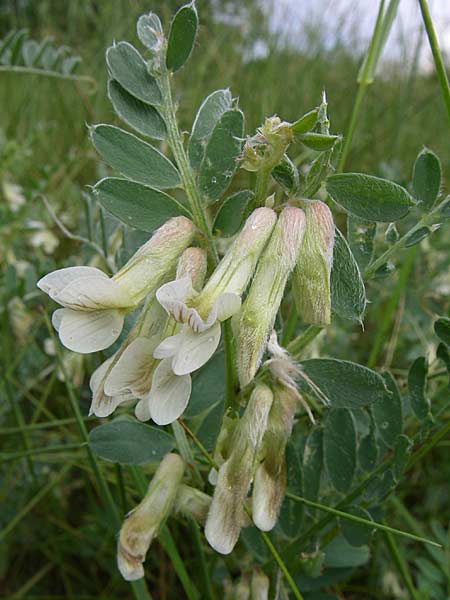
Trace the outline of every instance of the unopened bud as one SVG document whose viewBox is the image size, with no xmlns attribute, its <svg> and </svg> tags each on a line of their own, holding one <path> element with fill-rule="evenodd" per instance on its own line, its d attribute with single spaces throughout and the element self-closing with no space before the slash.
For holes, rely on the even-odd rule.
<svg viewBox="0 0 450 600">
<path fill-rule="evenodd" d="M 198 291 L 202 288 L 207 268 L 207 259 L 205 250 L 197 247 L 190 247 L 185 250 L 178 261 L 176 277 L 177 279 L 181 279 L 185 277 L 189 277 L 192 285 L 195 290 Z"/>
<path fill-rule="evenodd" d="M 122 575 L 126 580 L 131 581 L 144 577 L 143 563 L 150 544 L 159 531 L 166 518 L 171 511 L 183 476 L 184 468 L 183 460 L 177 454 L 167 454 L 162 461 L 150 483 L 147 494 L 139 505 L 128 515 L 123 524 L 119 536 L 117 557 L 118 567 Z"/>
<path fill-rule="evenodd" d="M 258 466 L 255 475 L 252 497 L 252 515 L 254 523 L 260 530 L 269 531 L 275 526 L 280 508 L 283 501 L 286 487 L 286 475 L 285 450 L 292 431 L 298 394 L 292 389 L 278 384 L 274 391 L 274 397 L 268 419 L 267 430 L 264 436 L 264 461 Z"/>
<path fill-rule="evenodd" d="M 305 228 L 305 214 L 300 208 L 289 207 L 283 210 L 274 229 L 268 245 L 260 261 L 248 295 L 243 307 L 238 329 L 237 352 L 238 375 L 242 387 L 251 382 L 258 369 L 282 299 L 287 280 L 296 263 Z"/>
<path fill-rule="evenodd" d="M 293 138 L 293 134 L 291 124 L 280 120 L 279 116 L 273 116 L 266 119 L 263 126 L 259 128 L 254 136 L 247 138 L 242 155 L 242 166 L 245 170 L 256 172 L 256 171 L 265 170 L 269 171 L 278 164 Z"/>
<path fill-rule="evenodd" d="M 304 208 L 306 215 L 306 229 L 293 278 L 293 291 L 298 313 L 304 322 L 317 326 L 325 326 L 331 322 L 331 301 L 330 280 L 332 264 L 335 231 L 332 213 L 326 204 L 320 201 L 307 201 Z"/>
<path fill-rule="evenodd" d="M 192 222 L 185 217 L 175 217 L 170 219 L 156 231 L 148 242 L 143 245 L 112 279 L 125 288 L 135 303 L 139 303 L 150 291 L 156 289 L 162 282 L 165 276 L 171 271 L 175 269 L 176 261 L 180 255 L 191 242 L 194 236 L 195 228 Z"/>
<path fill-rule="evenodd" d="M 224 293 L 233 293 L 241 296 L 253 274 L 257 261 L 267 242 L 275 225 L 276 215 L 273 209 L 262 207 L 252 212 L 248 218 L 242 230 L 225 255 L 213 273 L 195 302 L 195 306 L 200 314 L 207 314 L 218 297 Z"/>
<path fill-rule="evenodd" d="M 218 475 L 217 483 L 205 527 L 205 535 L 210 545 L 218 552 L 222 554 L 229 554 L 233 549 L 239 537 L 241 528 L 246 522 L 244 505 L 254 474 L 263 436 L 266 430 L 268 416 L 274 395 L 267 386 L 260 384 L 254 390 L 241 420 L 234 432 L 231 447 L 231 454 L 227 461 L 221 466 Z"/>
<path fill-rule="evenodd" d="M 265 573 L 259 567 L 255 567 L 252 574 L 251 585 L 251 600 L 269 600 L 269 589 L 270 583 L 269 579 Z"/>
</svg>

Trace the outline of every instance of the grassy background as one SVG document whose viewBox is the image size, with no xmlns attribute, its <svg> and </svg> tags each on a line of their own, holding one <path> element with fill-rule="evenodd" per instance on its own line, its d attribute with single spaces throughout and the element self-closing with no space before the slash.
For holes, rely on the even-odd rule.
<svg viewBox="0 0 450 600">
<path fill-rule="evenodd" d="M 68 398 L 73 383 L 84 416 L 89 406 L 88 374 L 92 371 L 91 360 L 65 353 L 67 378 L 50 353 L 50 334 L 40 307 L 44 300 L 34 289 L 37 276 L 89 254 L 85 248 L 61 235 L 34 194 L 43 191 L 62 220 L 73 231 L 86 233 L 86 211 L 91 208 L 81 193 L 105 171 L 88 141 L 86 123 L 117 122 L 106 98 L 104 52 L 113 39 L 135 41 L 136 16 L 151 8 L 167 20 L 178 1 L 139 2 L 131 0 L 63 2 L 56 0 L 21 2 L 3 0 L 0 4 L 0 38 L 11 28 L 26 27 L 37 41 L 50 34 L 57 44 L 69 45 L 83 60 L 79 72 L 94 77 L 98 87 L 92 94 L 85 85 L 21 75 L 0 73 L 0 179 L 22 186 L 27 204 L 14 214 L 0 197 L 1 222 L 2 370 L 0 417 L 1 452 L 30 452 L 25 459 L 0 458 L 0 598 L 129 598 L 132 592 L 116 572 L 113 559 L 114 540 L 104 533 L 114 527 L 101 503 Z M 229 86 L 246 114 L 248 134 L 268 115 L 275 114 L 292 121 L 318 103 L 322 89 L 327 90 L 333 132 L 345 132 L 356 91 L 356 78 L 362 57 L 352 51 L 351 39 L 325 47 L 322 37 L 306 18 L 302 32 L 308 52 L 301 51 L 272 35 L 266 16 L 256 3 L 222 2 L 213 3 L 239 15 L 238 22 L 213 19 L 212 3 L 198 1 L 202 25 L 191 64 L 179 74 L 176 85 L 181 125 L 189 130 L 197 106 L 209 91 Z M 344 325 L 334 328 L 326 341 L 318 340 L 310 351 L 367 363 L 372 352 L 373 366 L 390 366 L 403 384 L 408 366 L 417 355 L 425 353 L 433 360 L 436 342 L 431 330 L 435 314 L 448 314 L 450 290 L 448 232 L 439 233 L 398 261 L 398 273 L 408 270 L 402 283 L 397 275 L 371 284 L 368 297 L 374 301 L 368 312 L 365 332 Z M 366 97 L 347 165 L 347 171 L 359 171 L 386 176 L 406 185 L 409 181 L 415 156 L 424 144 L 432 148 L 441 158 L 445 177 L 450 169 L 449 132 L 435 74 L 420 74 L 414 62 L 384 65 Z M 442 442 L 425 461 L 411 471 L 399 491 L 400 505 L 388 504 L 389 523 L 430 535 L 448 524 L 448 442 Z M 379 539 L 375 538 L 371 566 L 360 569 L 344 586 L 332 588 L 341 598 L 402 598 L 403 584 Z M 184 597 L 170 561 L 160 544 L 153 545 L 147 575 L 155 598 L 168 599 Z M 449 584 L 422 546 L 399 543 L 416 582 L 420 582 L 424 571 Z M 106 469 L 122 512 L 131 507 L 134 487 L 120 468 Z M 173 524 L 173 533 L 188 572 L 196 573 L 198 559 L 182 526 Z M 58 245 L 50 252 L 36 240 L 36 232 L 52 233 Z M 270 51 L 267 57 L 250 59 L 256 41 L 264 39 Z M 437 389 L 436 402 L 443 402 L 448 393 L 445 385 Z M 221 581 L 220 562 L 215 563 L 214 580 Z M 394 304 L 390 303 L 395 284 L 398 295 Z M 231 560 L 227 567 L 234 573 L 239 569 Z M 385 590 L 372 596 L 372 589 Z"/>
</svg>

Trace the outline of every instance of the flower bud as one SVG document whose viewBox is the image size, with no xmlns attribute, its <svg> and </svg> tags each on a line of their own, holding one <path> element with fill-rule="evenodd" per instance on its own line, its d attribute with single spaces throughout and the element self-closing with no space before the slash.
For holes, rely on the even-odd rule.
<svg viewBox="0 0 450 600">
<path fill-rule="evenodd" d="M 332 214 L 327 205 L 320 201 L 307 201 L 304 208 L 306 215 L 306 229 L 298 260 L 293 277 L 293 291 L 298 313 L 304 322 L 317 326 L 325 326 L 331 322 L 331 301 L 330 280 L 333 256 L 334 238 L 334 224 Z"/>
<path fill-rule="evenodd" d="M 118 567 L 122 575 L 126 580 L 131 581 L 144 577 L 143 563 L 150 544 L 159 531 L 166 518 L 171 511 L 183 476 L 184 464 L 180 456 L 170 453 L 164 457 L 151 481 L 146 495 L 139 505 L 128 514 L 121 528 L 119 535 L 117 557 Z"/>
<path fill-rule="evenodd" d="M 232 293 L 240 296 L 246 288 L 253 274 L 257 261 L 267 242 L 275 225 L 276 215 L 271 208 L 262 207 L 253 211 L 247 220 L 242 230 L 229 249 L 211 276 L 195 303 L 198 312 L 202 315 L 208 314 L 217 299 L 224 293 Z"/>
<path fill-rule="evenodd" d="M 260 568 L 256 567 L 253 570 L 251 581 L 251 600 L 269 600 L 269 589 L 270 583 L 269 579 L 265 573 Z"/>
<path fill-rule="evenodd" d="M 285 450 L 292 431 L 298 395 L 295 390 L 278 384 L 274 391 L 274 396 L 263 441 L 264 451 L 264 460 L 257 468 L 255 475 L 252 497 L 252 515 L 254 523 L 260 530 L 269 531 L 275 526 L 280 508 L 283 501 L 286 487 L 286 475 Z"/>
<path fill-rule="evenodd" d="M 264 125 L 258 129 L 255 135 L 246 139 L 242 154 L 242 168 L 254 172 L 262 170 L 270 171 L 278 164 L 293 138 L 293 134 L 291 124 L 280 120 L 279 116 L 273 116 L 265 119 Z"/>
<path fill-rule="evenodd" d="M 205 527 L 205 535 L 210 545 L 219 553 L 228 554 L 232 551 L 238 539 L 241 528 L 246 523 L 244 505 L 253 477 L 263 437 L 267 424 L 267 420 L 273 397 L 271 390 L 266 385 L 260 384 L 254 390 L 241 420 L 234 431 L 231 446 L 231 453 L 229 457 L 219 470 L 217 483 Z"/>
<path fill-rule="evenodd" d="M 197 247 L 191 247 L 186 249 L 180 257 L 177 267 L 176 278 L 178 280 L 189 276 L 193 288 L 198 291 L 202 288 L 207 268 L 207 259 L 205 250 Z"/>
<path fill-rule="evenodd" d="M 282 299 L 287 280 L 296 263 L 305 228 L 305 216 L 302 210 L 294 207 L 289 207 L 283 210 L 274 229 L 268 245 L 260 261 L 247 298 L 243 306 L 237 334 L 237 360 L 239 379 L 242 387 L 251 382 L 258 369 Z"/>
</svg>

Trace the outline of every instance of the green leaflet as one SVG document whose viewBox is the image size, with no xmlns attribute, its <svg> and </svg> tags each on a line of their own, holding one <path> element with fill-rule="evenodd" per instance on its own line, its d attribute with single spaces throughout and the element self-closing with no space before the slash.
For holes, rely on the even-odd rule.
<svg viewBox="0 0 450 600">
<path fill-rule="evenodd" d="M 220 207 L 214 220 L 213 229 L 214 233 L 224 237 L 230 237 L 236 234 L 239 230 L 244 220 L 246 213 L 246 209 L 249 202 L 254 195 L 253 191 L 249 190 L 241 190 L 225 199 Z"/>
<path fill-rule="evenodd" d="M 194 2 L 192 2 L 181 7 L 175 15 L 172 21 L 169 34 L 166 58 L 166 65 L 169 70 L 175 72 L 181 68 L 189 58 L 193 48 L 198 27 L 198 17 Z"/>
<path fill-rule="evenodd" d="M 287 154 L 284 154 L 280 163 L 272 170 L 271 175 L 277 182 L 281 186 L 289 193 L 295 193 L 298 188 L 299 188 L 300 178 L 298 170 Z"/>
<path fill-rule="evenodd" d="M 227 188 L 237 168 L 237 159 L 241 150 L 244 125 L 244 115 L 239 109 L 225 111 L 216 125 L 209 139 L 200 168 L 199 179 L 200 189 L 205 198 L 205 203 L 211 203 L 220 198 Z"/>
<path fill-rule="evenodd" d="M 411 366 L 408 375 L 408 383 L 409 397 L 412 410 L 419 420 L 424 420 L 429 416 L 430 408 L 430 403 L 428 399 L 425 395 L 426 380 L 428 369 L 427 360 L 423 357 L 418 357 Z"/>
<path fill-rule="evenodd" d="M 106 424 L 93 428 L 89 434 L 89 444 L 94 454 L 106 460 L 122 464 L 136 465 L 160 461 L 166 453 L 174 447 L 175 441 L 173 437 L 161 429 L 121 417 L 119 417 Z"/>
<path fill-rule="evenodd" d="M 332 312 L 342 318 L 351 320 L 362 321 L 366 304 L 366 296 L 364 284 L 359 267 L 344 237 L 337 227 L 335 229 L 335 242 L 333 256 L 333 264 L 331 274 L 331 296 Z"/>
<path fill-rule="evenodd" d="M 324 448 L 324 461 L 328 475 L 332 484 L 336 490 L 344 493 L 350 488 L 353 478 L 356 466 L 356 431 L 352 415 L 349 410 L 342 408 L 330 409 L 325 421 L 324 428 L 323 446 Z"/>
<path fill-rule="evenodd" d="M 303 483 L 304 497 L 309 500 L 316 501 L 318 497 L 320 485 L 320 481 L 323 463 L 323 430 L 316 428 L 311 431 L 306 441 L 303 456 Z"/>
<path fill-rule="evenodd" d="M 99 181 L 93 189 L 94 195 L 103 207 L 129 226 L 141 230 L 151 232 L 160 226 L 168 219 L 175 216 L 188 215 L 187 211 L 169 195 L 160 191 L 128 180 L 117 178 L 106 178 Z"/>
<path fill-rule="evenodd" d="M 368 267 L 372 260 L 374 249 L 374 240 L 376 233 L 376 223 L 364 220 L 349 214 L 347 220 L 347 230 L 348 244 L 361 272 L 363 272 Z"/>
<path fill-rule="evenodd" d="M 291 538 L 297 537 L 300 533 L 303 519 L 304 507 L 302 504 L 285 497 L 282 504 L 278 520 L 278 524 L 286 537 Z M 287 486 L 290 491 L 297 495 L 303 495 L 303 478 L 301 461 L 295 446 L 290 441 L 286 448 L 286 468 Z"/>
<path fill-rule="evenodd" d="M 108 48 L 106 52 L 106 62 L 112 78 L 119 82 L 122 87 L 133 96 L 144 102 L 152 105 L 156 105 L 160 104 L 162 99 L 160 90 L 156 81 L 149 73 L 145 62 L 141 55 L 132 45 L 127 42 L 120 42 Z"/>
<path fill-rule="evenodd" d="M 319 111 L 319 109 L 315 108 L 302 116 L 296 121 L 291 125 L 292 131 L 296 134 L 302 134 L 307 132 L 313 128 L 316 125 Z"/>
<path fill-rule="evenodd" d="M 230 91 L 226 89 L 214 91 L 204 99 L 197 112 L 193 125 L 189 143 L 188 151 L 189 157 L 192 166 L 196 171 L 200 167 L 208 140 L 217 123 L 223 114 L 231 108 L 232 98 Z"/>
<path fill-rule="evenodd" d="M 218 352 L 198 371 L 193 375 L 192 390 L 189 403 L 184 415 L 187 417 L 192 417 L 200 414 L 219 402 L 223 402 L 225 394 L 225 361 L 223 352 Z"/>
<path fill-rule="evenodd" d="M 371 221 L 392 222 L 403 218 L 415 203 L 409 193 L 402 187 L 390 181 L 373 176 L 357 173 L 345 173 L 328 176 L 326 187 L 328 192 L 334 201 L 349 212 L 360 218 Z"/>
<path fill-rule="evenodd" d="M 351 409 L 369 405 L 382 399 L 388 391 L 382 377 L 374 371 L 364 366 L 348 361 L 329 358 L 331 359 L 310 359 L 299 362 L 303 376 L 298 381 L 301 388 L 312 394 L 319 400 L 334 408 L 346 408 Z"/>
<path fill-rule="evenodd" d="M 371 405 L 371 411 L 379 434 L 385 444 L 390 448 L 394 447 L 398 437 L 402 432 L 403 425 L 402 406 L 402 402 L 398 388 L 394 378 L 388 371 L 382 375 L 390 394 L 386 394 L 379 400 Z"/>
<path fill-rule="evenodd" d="M 424 213 L 431 210 L 437 199 L 439 194 L 441 181 L 441 167 L 439 159 L 431 150 L 424 148 L 419 154 L 415 162 L 413 172 L 413 192 L 415 197 L 420 204 L 420 207 Z"/>
<path fill-rule="evenodd" d="M 373 531 L 367 525 L 346 519 L 340 519 L 343 536 L 351 546 L 358 547 L 369 543 Z M 363 508 L 357 505 L 354 505 L 343 508 L 343 511 L 349 514 L 371 521 L 373 520 L 369 512 Z"/>
<path fill-rule="evenodd" d="M 434 324 L 434 330 L 436 334 L 446 345 L 450 347 L 450 318 L 446 317 L 439 317 Z"/>
<path fill-rule="evenodd" d="M 332 149 L 339 137 L 340 136 L 334 135 L 330 135 L 318 133 L 309 132 L 301 135 L 299 135 L 299 140 L 305 145 L 313 150 L 322 152 Z"/>
<path fill-rule="evenodd" d="M 125 123 L 141 134 L 156 139 L 161 140 L 165 139 L 167 133 L 165 123 L 162 117 L 154 107 L 139 100 L 130 94 L 115 80 L 108 81 L 108 97 L 111 102 L 115 112 Z"/>
<path fill-rule="evenodd" d="M 180 175 L 172 162 L 152 146 L 139 138 L 117 127 L 109 125 L 98 125 L 91 128 L 90 133 L 92 142 L 103 159 L 112 167 L 128 178 L 139 183 L 161 189 L 174 188 L 180 184 Z"/>
</svg>

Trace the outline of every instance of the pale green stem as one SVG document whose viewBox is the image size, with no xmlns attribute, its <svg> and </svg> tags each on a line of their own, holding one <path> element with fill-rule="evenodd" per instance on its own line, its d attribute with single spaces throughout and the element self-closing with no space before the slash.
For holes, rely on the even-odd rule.
<svg viewBox="0 0 450 600">
<path fill-rule="evenodd" d="M 392 558 L 398 569 L 407 588 L 410 595 L 413 600 L 420 600 L 421 596 L 418 593 L 413 582 L 406 563 L 400 551 L 392 534 L 388 532 L 384 532 L 385 541 Z"/>
<path fill-rule="evenodd" d="M 179 452 L 186 464 L 190 473 L 192 474 L 196 484 L 203 488 L 203 480 L 199 471 L 195 463 L 195 459 L 188 440 L 185 431 L 178 421 L 174 421 L 172 424 L 172 428 Z"/>
<path fill-rule="evenodd" d="M 427 0 L 419 0 L 420 7 L 422 14 L 423 20 L 434 59 L 436 70 L 444 102 L 446 107 L 448 118 L 450 122 L 450 84 L 446 72 L 433 22 L 428 5 Z"/>
</svg>

